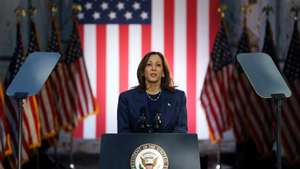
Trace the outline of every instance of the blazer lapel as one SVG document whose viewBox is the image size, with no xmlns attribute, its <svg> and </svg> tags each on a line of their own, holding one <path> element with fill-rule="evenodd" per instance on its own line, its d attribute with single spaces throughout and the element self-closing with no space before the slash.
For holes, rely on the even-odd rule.
<svg viewBox="0 0 300 169">
<path fill-rule="evenodd" d="M 149 111 L 148 109 L 146 97 L 146 95 L 144 91 L 140 89 L 138 89 L 136 93 L 136 94 L 135 98 L 132 98 L 136 101 L 133 103 L 135 106 L 135 108 L 138 114 L 140 114 L 142 108 L 146 108 L 145 109 L 147 112 L 146 111 L 147 115 Z"/>
<path fill-rule="evenodd" d="M 162 116 L 166 118 L 167 119 L 168 119 L 172 116 L 172 112 L 174 109 L 175 104 L 173 98 L 170 96 L 172 95 L 169 91 L 163 90 L 161 94 L 161 112 Z"/>
</svg>

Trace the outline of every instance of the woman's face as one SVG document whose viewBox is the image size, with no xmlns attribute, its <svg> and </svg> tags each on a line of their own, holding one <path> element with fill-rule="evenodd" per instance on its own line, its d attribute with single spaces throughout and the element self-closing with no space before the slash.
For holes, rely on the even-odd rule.
<svg viewBox="0 0 300 169">
<path fill-rule="evenodd" d="M 159 83 L 161 82 L 161 78 L 165 76 L 163 70 L 163 65 L 162 60 L 159 55 L 155 54 L 153 55 L 151 55 L 147 62 L 144 70 L 144 74 L 146 82 L 146 84 L 149 83 Z"/>
</svg>

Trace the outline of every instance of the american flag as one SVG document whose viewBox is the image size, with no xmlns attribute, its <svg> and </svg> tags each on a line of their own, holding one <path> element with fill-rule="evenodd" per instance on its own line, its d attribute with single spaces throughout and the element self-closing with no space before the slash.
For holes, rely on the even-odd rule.
<svg viewBox="0 0 300 169">
<path fill-rule="evenodd" d="M 58 97 L 54 103 L 57 112 L 56 116 L 57 124 L 56 128 L 59 129 L 69 130 L 69 131 L 75 127 L 75 114 L 76 116 L 75 97 L 77 97 L 71 94 L 76 92 L 73 86 L 72 88 L 72 82 L 70 87 L 69 82 L 72 75 L 68 74 L 67 71 L 68 70 L 67 66 L 62 59 L 61 59 L 50 76 L 50 81 L 54 90 L 53 95 Z M 48 44 L 48 51 L 54 52 L 58 52 L 63 54 L 61 49 L 60 38 L 58 27 L 57 17 L 53 13 L 51 19 L 51 33 Z M 50 122 L 51 123 L 50 119 L 46 119 Z"/>
<path fill-rule="evenodd" d="M 284 68 L 283 72 L 288 82 L 289 86 L 292 91 L 292 96 L 286 100 L 283 107 L 283 111 L 281 115 L 282 119 L 281 128 L 281 136 L 284 150 L 287 157 L 290 162 L 295 162 L 300 163 L 300 137 L 298 133 L 300 129 L 300 117 L 299 113 L 300 109 L 300 90 L 299 86 L 300 86 L 299 80 L 300 76 L 300 56 L 299 58 L 300 50 L 300 43 L 298 27 L 298 23 L 299 22 L 295 21 L 292 35 Z"/>
<path fill-rule="evenodd" d="M 232 72 L 233 55 L 232 55 L 230 46 L 228 41 L 227 32 L 226 34 L 224 19 L 222 19 L 220 29 L 216 36 L 215 43 L 211 55 L 211 60 L 210 60 L 202 92 L 201 97 L 201 101 L 205 111 L 210 133 L 210 138 L 212 142 L 217 142 L 221 140 L 223 132 L 227 129 L 232 128 L 232 119 L 230 109 L 228 103 L 229 79 Z"/>
<path fill-rule="evenodd" d="M 271 119 L 272 115 L 270 110 L 269 105 L 256 95 L 245 74 L 238 63 L 236 63 L 236 68 L 233 72 L 232 78 L 231 93 L 231 101 L 233 101 L 233 106 L 232 113 L 233 111 L 234 130 L 237 141 L 241 142 L 245 141 L 250 138 L 253 140 L 256 145 L 257 149 L 261 155 L 269 155 L 272 145 L 272 126 Z M 250 47 L 247 25 L 246 24 L 246 19 L 244 20 L 243 31 L 239 43 L 237 54 L 242 53 L 247 53 L 251 52 Z"/>
<path fill-rule="evenodd" d="M 83 53 L 79 35 L 78 30 L 78 25 L 77 18 L 73 16 L 73 27 L 71 37 L 71 39 L 67 48 L 64 60 L 65 65 L 66 63 L 67 69 L 68 77 L 70 77 L 70 81 L 72 84 L 73 89 L 72 94 L 76 100 L 75 99 L 76 107 L 76 119 L 78 120 L 84 118 L 88 115 L 95 112 L 95 99 L 93 95 L 90 83 L 87 72 L 85 61 L 83 57 Z"/>
<path fill-rule="evenodd" d="M 8 131 L 5 125 L 6 121 L 7 122 L 5 117 L 4 110 L 4 89 L 1 81 L 0 83 L 0 169 L 4 169 L 3 164 L 4 157 L 5 155 L 5 151 L 7 151 L 8 143 L 7 139 L 8 137 Z"/>
<path fill-rule="evenodd" d="M 272 146 L 274 142 L 275 138 L 274 133 L 274 126 L 273 124 L 274 120 L 274 116 L 271 101 L 270 99 L 265 100 L 257 97 L 257 101 L 261 102 L 261 106 L 264 110 L 263 109 L 264 112 L 262 116 L 261 115 L 262 122 L 266 124 L 267 125 L 263 125 L 259 126 L 260 130 L 264 130 L 267 132 L 267 136 L 266 134 L 265 137 L 269 137 L 269 139 L 264 139 L 264 141 L 267 146 L 268 147 L 265 147 L 267 151 L 261 153 L 265 153 L 264 155 L 271 152 Z M 276 49 L 273 38 L 273 33 L 271 24 L 268 17 L 267 17 L 266 21 L 265 30 L 264 41 L 262 49 L 262 52 L 269 54 L 271 57 L 276 66 L 279 68 L 279 60 L 276 54 Z M 257 142 L 256 140 L 256 144 L 259 144 L 258 140 Z M 261 141 L 260 144 L 262 144 Z M 259 113 L 261 112 L 256 112 Z"/>
<path fill-rule="evenodd" d="M 243 114 L 241 114 L 242 111 L 246 111 L 247 99 L 245 98 L 249 95 L 245 95 L 244 91 L 241 87 L 241 78 L 245 79 L 247 77 L 243 77 L 244 75 L 239 76 L 240 74 L 241 68 L 236 63 L 236 59 L 235 62 L 235 68 L 233 71 L 231 82 L 234 84 L 230 85 L 230 91 L 229 89 L 230 95 L 230 102 L 228 103 L 232 104 L 231 110 L 232 108 L 233 128 L 234 132 L 237 142 L 240 143 L 244 141 L 245 140 L 245 136 L 246 130 L 243 120 Z M 244 53 L 250 52 L 249 39 L 247 34 L 246 25 L 244 25 L 242 33 L 238 43 L 239 45 L 237 53 L 239 53 L 246 52 Z"/>
<path fill-rule="evenodd" d="M 52 82 L 55 90 L 54 95 L 56 96 L 55 100 L 57 108 L 57 129 L 63 129 L 69 131 L 73 129 L 75 125 L 75 121 L 74 118 L 76 110 L 75 107 L 75 103 L 74 98 L 73 98 L 69 87 L 68 86 L 69 79 L 66 74 L 66 66 L 61 60 L 56 66 L 53 72 L 50 76 Z"/>
<path fill-rule="evenodd" d="M 27 114 L 28 118 L 28 124 L 24 123 L 27 127 L 27 124 L 29 129 L 30 134 L 29 138 L 30 142 L 30 148 L 35 148 L 40 146 L 41 144 L 41 139 L 40 122 L 39 111 L 36 97 L 35 96 L 31 96 L 27 98 L 29 99 L 25 99 L 24 109 L 25 117 Z M 31 53 L 35 52 L 36 51 L 40 51 L 40 46 L 38 37 L 38 33 L 34 22 L 32 18 L 30 16 L 29 22 L 30 26 L 30 30 L 29 41 L 27 52 L 25 58 Z"/>
<path fill-rule="evenodd" d="M 57 128 L 56 129 L 57 119 L 57 114 L 58 114 L 57 110 L 58 110 L 56 98 L 58 98 L 56 94 L 55 96 L 54 84 L 51 80 L 51 78 L 49 78 L 36 96 L 38 102 L 39 110 L 39 114 L 41 125 L 41 133 L 42 139 L 46 139 L 55 136 Z M 48 41 L 48 47 L 47 51 L 52 52 L 60 52 L 59 39 L 58 39 L 56 22 L 55 17 L 51 16 L 51 30 L 50 37 Z"/>
<path fill-rule="evenodd" d="M 207 130 L 205 117 L 199 99 L 205 72 L 209 56 L 209 47 L 210 29 L 217 31 L 216 26 L 219 23 L 210 18 L 210 13 L 216 13 L 216 8 L 215 4 L 219 4 L 217 0 L 144 0 L 140 1 L 132 0 L 121 1 L 113 0 L 108 1 L 81 0 L 77 2 L 83 6 L 83 11 L 78 14 L 79 21 L 81 24 L 79 28 L 83 44 L 84 54 L 87 65 L 93 91 L 96 97 L 99 108 L 98 114 L 93 116 L 88 117 L 80 127 L 77 136 L 85 138 L 95 138 L 106 132 L 111 133 L 117 133 L 117 104 L 119 93 L 132 87 L 138 84 L 136 75 L 137 67 L 143 55 L 150 51 L 158 51 L 164 53 L 168 61 L 175 82 L 179 89 L 184 90 L 187 96 L 188 126 L 189 132 L 197 132 L 200 138 L 207 138 Z"/>
<path fill-rule="evenodd" d="M 5 90 L 4 85 L 0 80 L 0 116 L 1 129 L 1 134 L 2 140 L 1 138 L 2 146 L 1 144 L 2 151 L 6 154 L 4 155 L 10 154 L 12 153 L 10 140 L 9 136 L 10 138 L 9 128 L 6 114 L 5 113 Z"/>
<path fill-rule="evenodd" d="M 16 100 L 12 98 L 5 95 L 4 98 L 4 111 L 5 115 L 7 118 L 7 123 L 9 127 L 9 135 L 11 139 L 12 156 L 12 160 L 16 162 L 17 158 L 17 152 L 18 146 L 17 142 L 18 138 L 18 126 L 17 105 Z M 5 76 L 4 88 L 6 88 L 10 83 L 18 71 L 21 65 L 25 60 L 24 50 L 23 46 L 21 30 L 19 21 L 17 21 L 16 28 L 16 44 L 11 63 L 10 63 L 8 71 L 6 77 Z M 22 141 L 23 139 L 22 150 L 22 160 L 23 162 L 29 160 L 29 148 L 30 144 L 28 139 L 30 131 L 31 130 L 28 125 L 29 120 L 28 119 L 27 113 L 25 114 L 26 109 L 22 109 L 25 110 L 21 113 L 24 113 L 23 120 L 23 136 Z M 23 107 L 27 104 L 28 104 L 27 100 L 25 104 L 25 102 L 23 102 Z"/>
<path fill-rule="evenodd" d="M 279 60 L 276 54 L 276 50 L 273 38 L 273 33 L 271 25 L 268 16 L 266 20 L 265 30 L 264 41 L 262 49 L 262 52 L 266 53 L 271 56 L 272 59 L 276 66 L 279 68 Z M 267 127 L 267 131 L 273 134 L 268 136 L 272 136 L 272 139 L 272 140 L 268 140 L 267 145 L 268 143 L 268 148 L 271 149 L 271 147 L 272 141 L 273 140 L 273 143 L 275 140 L 274 129 L 275 131 L 274 124 L 274 114 L 273 112 L 271 100 L 267 100 L 265 104 L 268 106 L 269 110 L 269 111 L 264 114 L 265 115 L 264 118 L 265 122 L 268 126 Z"/>
<path fill-rule="evenodd" d="M 278 66 L 278 58 L 276 54 L 275 46 L 273 38 L 273 33 L 269 19 L 267 17 L 266 21 L 265 34 L 264 41 L 263 45 L 262 52 L 266 53 L 270 55 L 274 63 Z"/>
</svg>

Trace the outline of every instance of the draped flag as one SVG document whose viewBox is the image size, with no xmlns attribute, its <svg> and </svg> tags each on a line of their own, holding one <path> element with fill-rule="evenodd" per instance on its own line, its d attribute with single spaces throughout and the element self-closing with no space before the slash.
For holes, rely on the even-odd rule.
<svg viewBox="0 0 300 169">
<path fill-rule="evenodd" d="M 41 125 L 41 137 L 44 139 L 48 139 L 46 138 L 53 137 L 56 133 L 56 129 L 57 111 L 57 103 L 55 99 L 59 99 L 55 93 L 54 87 L 52 86 L 55 86 L 50 77 L 45 83 L 38 94 L 36 96 L 38 102 L 39 110 L 39 114 Z M 59 43 L 58 42 L 58 38 L 56 24 L 54 19 L 52 16 L 51 21 L 51 30 L 50 37 L 48 41 L 48 51 L 53 52 L 59 52 L 59 50 L 56 50 Z M 35 43 L 36 49 L 34 50 L 39 50 L 39 45 L 37 39 Z M 34 25 L 31 26 L 34 27 Z"/>
<path fill-rule="evenodd" d="M 275 46 L 273 38 L 273 33 L 269 19 L 267 17 L 266 21 L 265 34 L 264 41 L 263 45 L 262 52 L 266 53 L 270 55 L 274 63 L 278 66 L 278 58 L 276 54 Z"/>
<path fill-rule="evenodd" d="M 67 77 L 66 69 L 67 70 L 65 63 L 64 64 L 62 60 L 60 60 L 58 64 L 56 66 L 53 72 L 50 76 L 52 83 L 53 81 L 56 96 L 55 101 L 57 108 L 57 129 L 63 129 L 69 131 L 73 129 L 75 125 L 75 115 L 76 111 L 75 98 L 72 96 L 71 89 L 68 84 L 70 80 L 71 79 Z M 54 51 L 53 49 L 49 49 L 49 50 Z"/>
<path fill-rule="evenodd" d="M 65 62 L 68 74 L 67 75 L 70 79 L 72 81 L 68 81 L 73 85 L 69 88 L 73 89 L 72 94 L 73 97 L 77 99 L 75 100 L 76 106 L 76 119 L 78 120 L 83 118 L 90 114 L 95 112 L 95 101 L 88 76 L 85 62 L 83 56 L 82 48 L 78 31 L 78 26 L 77 19 L 78 18 L 74 17 L 72 18 L 73 22 L 73 27 L 71 37 L 71 39 L 68 45 L 65 56 L 64 61 Z"/>
<path fill-rule="evenodd" d="M 281 126 L 281 136 L 284 150 L 288 160 L 294 163 L 300 163 L 300 137 L 298 133 L 300 129 L 300 114 L 299 116 L 300 108 L 300 82 L 299 84 L 300 76 L 299 77 L 300 69 L 300 60 L 299 56 L 300 52 L 300 43 L 298 27 L 298 23 L 297 19 L 294 23 L 294 28 L 291 39 L 283 72 L 288 82 L 290 88 L 292 92 L 292 96 L 286 100 L 283 107 L 283 111 L 281 115 L 282 122 L 280 128 Z"/>
<path fill-rule="evenodd" d="M 79 32 L 82 39 L 83 52 L 87 66 L 93 92 L 97 98 L 97 105 L 99 105 L 99 114 L 88 117 L 79 127 L 75 135 L 76 137 L 85 138 L 95 138 L 106 132 L 111 133 L 117 133 L 117 105 L 119 93 L 137 85 L 138 84 L 136 73 L 138 65 L 143 55 L 150 51 L 159 51 L 166 55 L 175 84 L 180 89 L 186 91 L 187 101 L 188 123 L 188 130 L 193 133 L 197 132 L 199 137 L 203 138 L 207 138 L 205 114 L 203 112 L 199 99 L 203 81 L 209 56 L 209 30 L 217 30 L 218 21 L 212 20 L 209 16 L 212 3 L 216 4 L 217 0 L 147 0 L 139 1 L 129 0 L 125 2 L 114 0 L 107 1 L 101 0 L 97 1 L 91 0 L 74 1 L 81 4 L 83 9 L 78 15 L 80 25 Z"/>
<path fill-rule="evenodd" d="M 4 98 L 4 112 L 7 118 L 7 124 L 9 127 L 9 135 L 11 139 L 11 146 L 13 154 L 12 155 L 12 161 L 13 159 L 12 165 L 14 166 L 18 156 L 17 150 L 18 152 L 18 122 L 17 105 L 16 100 L 12 98 L 5 95 Z M 23 45 L 20 25 L 19 21 L 17 21 L 16 28 L 16 43 L 15 50 L 13 54 L 11 63 L 10 63 L 9 67 L 4 84 L 5 88 L 9 85 L 13 78 L 15 76 L 21 65 L 25 60 L 24 50 Z M 23 133 L 22 144 L 22 161 L 28 161 L 29 159 L 29 148 L 30 144 L 28 139 L 30 136 L 30 131 L 35 130 L 30 128 L 29 129 L 28 123 L 29 125 L 28 115 L 27 117 L 28 112 L 27 114 L 23 116 Z M 29 102 L 23 102 L 23 106 Z M 26 113 L 24 108 L 22 113 Z"/>
<path fill-rule="evenodd" d="M 249 137 L 253 139 L 258 151 L 263 157 L 270 154 L 273 141 L 272 128 L 272 116 L 270 108 L 268 104 L 256 95 L 245 74 L 238 63 L 236 63 L 236 69 L 233 71 L 231 89 L 231 100 L 233 103 L 233 113 L 234 131 L 238 142 L 242 142 Z M 246 24 L 246 19 L 244 19 L 243 31 L 240 39 L 237 54 L 242 53 L 247 53 L 251 52 L 250 46 L 249 42 L 248 31 Z"/>
<path fill-rule="evenodd" d="M 9 147 L 8 144 L 9 143 L 8 138 L 8 132 L 6 126 L 6 120 L 4 112 L 4 90 L 1 80 L 0 83 L 0 169 L 4 169 L 3 164 L 4 157 L 6 154 L 7 148 Z"/>
<path fill-rule="evenodd" d="M 272 59 L 278 69 L 280 69 L 279 64 L 279 60 L 277 55 L 276 54 L 276 50 L 273 38 L 273 33 L 272 29 L 271 24 L 268 17 L 267 16 L 265 30 L 264 41 L 262 49 L 262 52 L 266 53 L 271 56 Z M 267 127 L 267 131 L 273 134 L 268 136 L 272 136 L 272 138 L 273 139 L 268 141 L 268 149 L 271 149 L 272 140 L 273 140 L 273 142 L 275 141 L 275 137 L 274 132 L 275 128 L 273 121 L 274 123 L 274 117 L 275 117 L 273 112 L 271 99 L 269 99 L 266 104 L 267 104 L 270 111 L 270 112 L 263 114 L 265 115 L 264 118 L 265 122 L 268 126 Z"/>
<path fill-rule="evenodd" d="M 211 57 L 208 68 L 204 83 L 203 89 L 201 95 L 201 102 L 203 106 L 205 111 L 210 133 L 210 138 L 212 142 L 216 142 L 220 141 L 222 137 L 222 133 L 227 129 L 231 128 L 232 120 L 230 109 L 228 103 L 229 80 L 232 70 L 233 56 L 231 52 L 225 27 L 224 19 L 222 19 L 220 29 L 216 36 L 215 43 L 211 55 Z"/>
<path fill-rule="evenodd" d="M 59 62 L 56 66 L 53 72 L 51 73 L 50 78 L 54 89 L 53 94 L 55 96 L 54 102 L 56 109 L 55 122 L 57 123 L 56 130 L 63 129 L 69 131 L 75 127 L 76 120 L 75 122 L 76 110 L 76 101 L 75 103 L 76 96 L 73 95 L 74 89 L 73 83 L 70 83 L 70 77 L 67 76 L 69 75 L 67 72 L 68 69 L 66 64 L 64 62 L 63 56 L 62 56 Z M 56 14 L 57 14 L 56 8 L 53 4 L 52 8 L 51 25 L 51 33 L 48 44 L 48 51 L 53 52 L 59 52 L 61 55 L 64 55 L 61 48 L 60 39 L 60 34 L 58 28 L 58 22 Z M 50 124 L 50 120 L 49 121 Z"/>
<path fill-rule="evenodd" d="M 41 139 L 40 122 L 39 111 L 36 97 L 34 96 L 30 96 L 25 101 L 24 107 L 25 117 L 27 113 L 29 123 L 24 125 L 29 125 L 31 135 L 29 137 L 30 143 L 30 148 L 35 148 L 40 146 L 41 144 Z M 31 17 L 30 18 L 29 20 L 30 28 L 29 42 L 26 57 L 31 53 L 35 52 L 36 51 L 40 51 L 40 46 L 39 42 L 38 35 L 35 24 Z"/>
<path fill-rule="evenodd" d="M 39 101 L 40 108 L 41 128 L 43 137 L 48 138 L 54 136 L 59 129 L 63 126 L 60 114 L 65 112 L 60 108 L 65 105 L 61 101 L 64 97 L 59 93 L 61 88 L 58 86 L 65 81 L 64 76 L 60 78 L 55 77 L 61 75 L 57 72 L 61 72 L 58 70 L 64 67 L 60 64 L 62 63 L 58 63 L 43 87 L 39 93 L 40 103 Z M 52 52 L 57 52 L 61 54 L 60 36 L 58 30 L 58 25 L 56 13 L 56 8 L 53 4 L 51 7 L 51 19 L 50 23 L 51 25 L 49 38 L 48 43 L 47 51 Z M 56 81 L 52 80 L 54 79 L 59 79 Z"/>
<path fill-rule="evenodd" d="M 55 91 L 56 99 L 55 101 L 57 105 L 57 128 L 60 129 L 60 128 L 69 131 L 73 129 L 75 125 L 75 121 L 74 119 L 76 111 L 75 99 L 72 95 L 70 89 L 69 87 L 68 89 L 68 83 L 69 79 L 66 75 L 66 65 L 61 61 L 59 61 L 59 62 L 56 66 L 53 72 L 50 76 L 52 83 L 53 81 Z"/>
<path fill-rule="evenodd" d="M 231 80 L 233 84 L 230 85 L 230 102 L 232 102 L 232 107 L 233 127 L 234 132 L 237 142 L 239 143 L 243 142 L 245 139 L 246 129 L 243 120 L 243 111 L 246 111 L 247 106 L 246 105 L 248 104 L 247 99 L 248 95 L 246 95 L 244 89 L 242 89 L 240 77 L 248 83 L 246 77 L 243 75 L 239 76 L 241 72 L 241 68 L 237 66 L 236 59 L 235 60 L 235 68 L 232 75 L 232 80 Z M 243 28 L 242 34 L 239 41 L 238 52 L 236 53 L 246 52 L 250 52 L 249 39 L 247 33 L 247 29 L 245 24 Z"/>
</svg>

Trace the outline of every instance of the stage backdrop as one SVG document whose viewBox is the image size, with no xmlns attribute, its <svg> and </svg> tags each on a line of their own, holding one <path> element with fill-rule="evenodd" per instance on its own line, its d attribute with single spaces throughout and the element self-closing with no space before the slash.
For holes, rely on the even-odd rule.
<svg viewBox="0 0 300 169">
<path fill-rule="evenodd" d="M 214 35 L 218 28 L 219 22 L 219 17 L 217 11 L 219 0 L 156 0 L 130 1 L 114 1 L 98 2 L 91 0 L 82 0 L 84 11 L 78 15 L 80 22 L 84 22 L 80 27 L 80 32 L 83 44 L 85 58 L 94 94 L 97 98 L 98 108 L 98 114 L 90 116 L 80 123 L 73 135 L 77 138 L 97 138 L 104 133 L 117 133 L 117 105 L 119 93 L 137 85 L 136 71 L 139 63 L 143 55 L 149 51 L 159 51 L 165 54 L 171 69 L 173 75 L 174 81 L 178 88 L 185 91 L 187 98 L 188 122 L 188 129 L 190 133 L 197 133 L 200 139 L 208 139 L 208 132 L 205 114 L 202 109 L 199 98 L 202 87 L 209 56 L 210 46 L 212 46 Z M 135 20 L 141 20 L 141 24 L 137 22 L 129 24 L 124 15 L 128 12 L 138 16 Z M 121 20 L 119 22 L 111 20 Z M 123 10 L 127 11 L 122 13 Z"/>
</svg>

